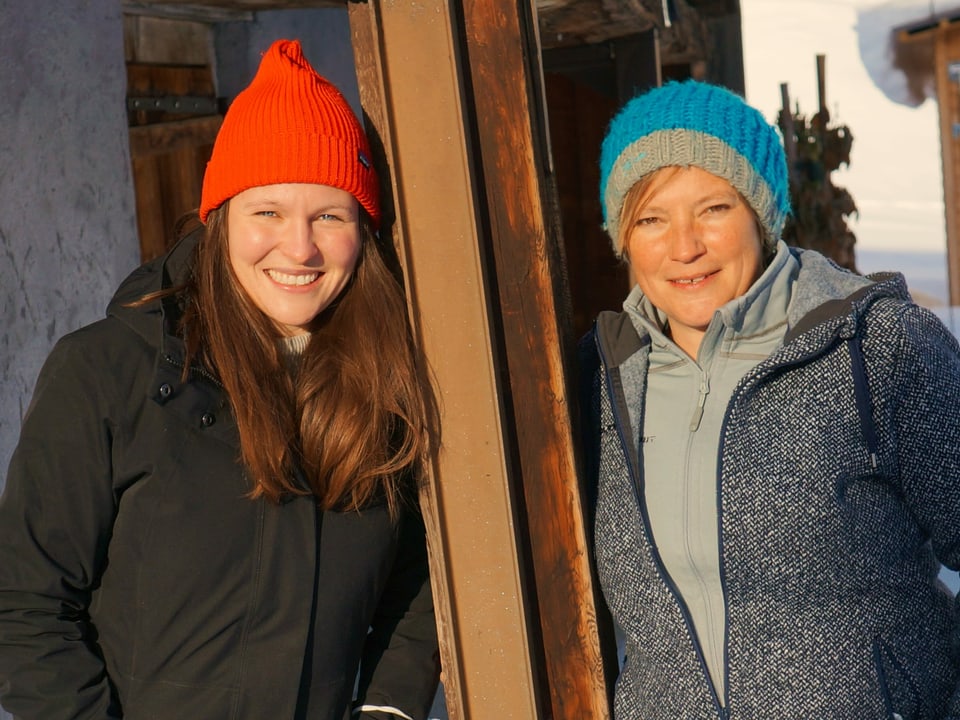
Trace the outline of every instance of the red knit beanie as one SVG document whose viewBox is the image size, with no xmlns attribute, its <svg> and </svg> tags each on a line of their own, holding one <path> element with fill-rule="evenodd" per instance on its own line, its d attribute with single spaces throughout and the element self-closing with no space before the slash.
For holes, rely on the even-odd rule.
<svg viewBox="0 0 960 720">
<path fill-rule="evenodd" d="M 348 103 L 336 87 L 316 72 L 304 57 L 299 41 L 277 40 L 265 53 L 257 73 L 250 85 L 237 95 L 226 113 L 205 172 L 199 214 L 205 224 L 209 212 L 237 194 L 252 187 L 282 183 L 309 183 L 333 186 L 351 193 L 371 216 L 376 228 L 380 222 L 379 188 L 366 135 Z"/>
</svg>

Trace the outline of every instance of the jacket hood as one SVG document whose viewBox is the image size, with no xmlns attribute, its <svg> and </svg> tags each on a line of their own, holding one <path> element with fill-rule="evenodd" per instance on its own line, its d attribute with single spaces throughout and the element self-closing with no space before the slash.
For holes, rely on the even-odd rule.
<svg viewBox="0 0 960 720">
<path fill-rule="evenodd" d="M 796 248 L 790 248 L 801 266 L 788 311 L 788 330 L 784 342 L 788 342 L 809 329 L 832 320 L 847 325 L 850 333 L 854 330 L 858 317 L 874 302 L 882 298 L 911 301 L 904 277 L 899 273 L 879 273 L 867 276 L 862 276 L 839 267 L 820 253 Z"/>
<path fill-rule="evenodd" d="M 108 304 L 106 312 L 107 316 L 116 318 L 128 326 L 152 345 L 158 345 L 162 336 L 176 336 L 180 314 L 177 300 L 174 296 L 153 300 L 140 306 L 130 306 L 146 295 L 174 287 L 185 282 L 191 270 L 194 251 L 204 232 L 202 226 L 183 237 L 165 254 L 138 267 L 122 282 Z"/>
</svg>

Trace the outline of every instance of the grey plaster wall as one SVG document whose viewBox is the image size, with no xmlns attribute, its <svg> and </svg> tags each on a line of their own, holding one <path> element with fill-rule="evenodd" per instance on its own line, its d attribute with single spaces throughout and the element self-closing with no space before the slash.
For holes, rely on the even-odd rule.
<svg viewBox="0 0 960 720">
<path fill-rule="evenodd" d="M 0 0 L 0 329 L 0 488 L 5 480 L 9 459 L 42 362 L 57 338 L 101 316 L 114 287 L 139 261 L 125 109 L 126 85 L 120 0 Z"/>
<path fill-rule="evenodd" d="M 119 0 L 0 0 L 0 490 L 4 484 L 7 468 L 39 369 L 56 338 L 101 316 L 114 286 L 137 264 L 138 256 L 126 121 L 122 19 Z M 0 709 L 0 720 L 11 717 Z"/>
</svg>

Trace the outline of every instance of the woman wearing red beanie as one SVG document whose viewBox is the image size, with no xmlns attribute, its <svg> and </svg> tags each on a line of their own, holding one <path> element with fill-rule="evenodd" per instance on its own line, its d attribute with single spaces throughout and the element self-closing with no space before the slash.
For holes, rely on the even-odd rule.
<svg viewBox="0 0 960 720">
<path fill-rule="evenodd" d="M 339 91 L 309 67 L 297 42 L 281 40 L 269 49 L 252 84 L 237 97 L 226 115 L 205 175 L 199 215 L 204 225 L 181 240 L 167 255 L 138 269 L 122 284 L 102 320 L 60 339 L 41 372 L 0 501 L 0 701 L 15 717 L 49 720 L 121 718 L 425 718 L 438 684 L 438 651 L 423 526 L 415 491 L 435 427 L 428 388 L 421 383 L 402 288 L 389 268 L 378 230 L 379 189 L 364 131 Z"/>
</svg>

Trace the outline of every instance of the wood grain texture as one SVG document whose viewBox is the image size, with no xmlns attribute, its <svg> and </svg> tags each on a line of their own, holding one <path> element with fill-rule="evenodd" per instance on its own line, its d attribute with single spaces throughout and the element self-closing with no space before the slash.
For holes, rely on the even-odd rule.
<svg viewBox="0 0 960 720">
<path fill-rule="evenodd" d="M 448 715 L 451 720 L 474 718 L 541 718 L 531 648 L 531 622 L 524 569 L 518 544 L 522 543 L 503 414 L 495 301 L 487 281 L 481 239 L 483 220 L 478 213 L 470 133 L 473 123 L 457 58 L 464 53 L 454 5 L 444 0 L 426 0 L 416 3 L 374 0 L 349 7 L 361 100 L 387 202 L 383 231 L 392 235 L 404 268 L 412 323 L 432 369 L 441 404 L 444 441 L 421 497 L 427 526 Z"/>
<path fill-rule="evenodd" d="M 597 593 L 588 558 L 583 497 L 579 480 L 577 450 L 573 435 L 573 353 L 572 320 L 561 235 L 558 203 L 550 161 L 542 76 L 539 69 L 535 22 L 528 4 L 514 0 L 464 0 L 470 76 L 485 193 L 484 202 L 500 304 L 499 314 L 507 362 L 515 448 L 521 471 L 532 572 L 535 578 L 544 667 L 550 701 L 549 718 L 575 720 L 610 717 L 608 680 L 597 625 Z"/>
</svg>

